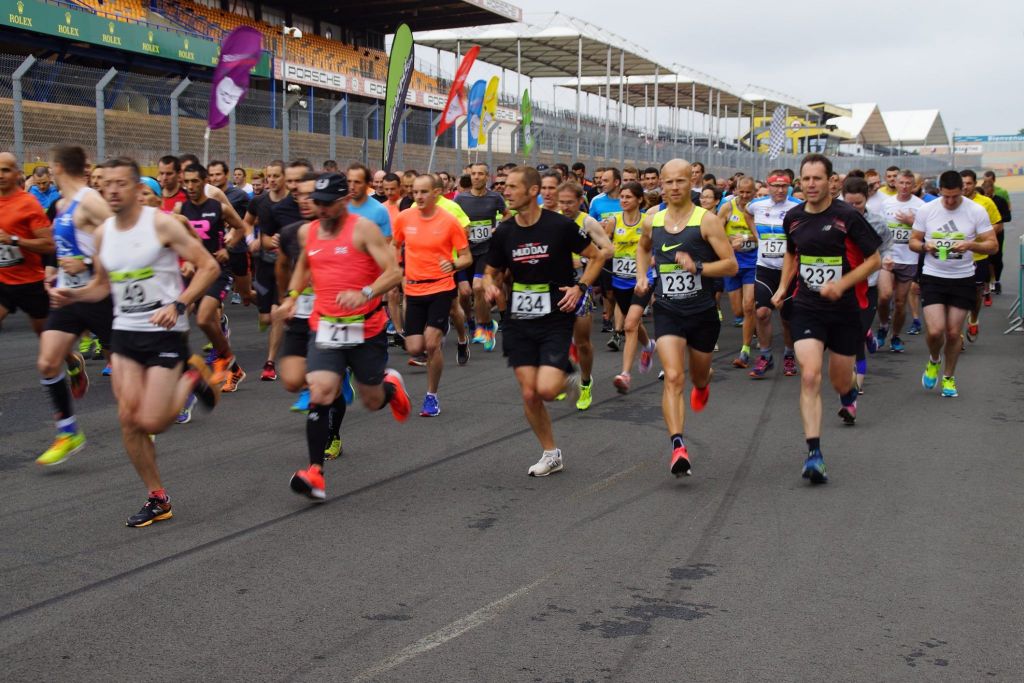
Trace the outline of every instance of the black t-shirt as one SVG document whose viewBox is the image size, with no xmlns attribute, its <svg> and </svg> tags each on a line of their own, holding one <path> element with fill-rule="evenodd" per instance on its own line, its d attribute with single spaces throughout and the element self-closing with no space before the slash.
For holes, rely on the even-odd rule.
<svg viewBox="0 0 1024 683">
<path fill-rule="evenodd" d="M 1005 199 L 998 195 L 993 195 L 989 198 L 992 200 L 1000 214 L 1003 224 L 1007 223 L 1011 221 L 1011 213 L 1009 205 Z"/>
<path fill-rule="evenodd" d="M 219 201 L 208 197 L 203 203 L 198 205 L 189 200 L 181 204 L 181 213 L 190 223 L 202 242 L 207 251 L 213 254 L 224 247 L 225 225 L 223 218 L 223 208 Z"/>
<path fill-rule="evenodd" d="M 279 234 L 280 249 L 290 260 L 293 268 L 300 258 L 301 246 L 298 237 L 298 231 L 307 221 L 303 220 L 284 227 Z"/>
<path fill-rule="evenodd" d="M 414 201 L 412 197 L 406 196 L 401 199 L 398 205 L 399 211 L 403 211 L 410 208 L 414 205 Z"/>
<path fill-rule="evenodd" d="M 837 281 L 877 251 L 882 239 L 859 212 L 843 201 L 833 201 L 825 212 L 813 214 L 806 211 L 807 204 L 802 204 L 789 210 L 782 221 L 787 240 L 787 252 L 797 258 L 798 282 L 793 305 L 817 310 L 850 311 L 867 308 L 867 286 L 866 279 L 845 292 L 838 301 L 830 301 L 820 296 L 819 291 L 824 284 Z"/>
<path fill-rule="evenodd" d="M 295 222 L 303 220 L 297 201 L 290 194 L 278 202 L 272 204 L 269 200 L 263 204 L 266 221 L 263 215 L 260 216 L 260 227 L 261 233 L 270 236 L 279 233 L 282 228 Z"/>
<path fill-rule="evenodd" d="M 573 221 L 558 213 L 541 209 L 541 215 L 537 222 L 529 227 L 521 227 L 513 217 L 500 223 L 491 239 L 488 255 L 488 265 L 500 270 L 510 269 L 512 277 L 513 295 L 515 299 L 517 289 L 530 285 L 547 286 L 551 296 L 550 307 L 551 315 L 573 315 L 561 313 L 556 305 L 563 295 L 558 288 L 574 284 L 575 278 L 572 254 L 581 252 L 591 244 L 590 236 Z M 511 303 L 512 317 L 516 319 L 516 313 Z"/>
</svg>

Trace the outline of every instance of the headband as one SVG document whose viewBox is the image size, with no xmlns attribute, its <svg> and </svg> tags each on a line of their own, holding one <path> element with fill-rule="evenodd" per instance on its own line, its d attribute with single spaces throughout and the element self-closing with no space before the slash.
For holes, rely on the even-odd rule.
<svg viewBox="0 0 1024 683">
<path fill-rule="evenodd" d="M 782 183 L 789 185 L 790 183 L 788 176 L 782 175 L 775 175 L 767 178 L 767 184 Z"/>
<path fill-rule="evenodd" d="M 140 180 L 141 183 L 147 185 L 152 192 L 157 196 L 161 196 L 161 189 L 159 184 L 156 180 L 151 177 L 143 176 Z"/>
</svg>

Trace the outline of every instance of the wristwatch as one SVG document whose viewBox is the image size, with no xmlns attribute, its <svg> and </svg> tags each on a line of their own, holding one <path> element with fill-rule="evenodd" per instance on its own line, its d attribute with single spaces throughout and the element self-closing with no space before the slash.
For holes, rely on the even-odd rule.
<svg viewBox="0 0 1024 683">
<path fill-rule="evenodd" d="M 83 264 L 87 267 L 91 268 L 93 265 L 93 258 L 87 256 L 83 258 Z"/>
<path fill-rule="evenodd" d="M 180 316 L 185 314 L 187 310 L 187 304 L 176 300 L 174 303 L 177 314 Z"/>
<path fill-rule="evenodd" d="M 703 261 L 696 260 L 694 261 L 695 271 L 695 275 L 701 275 L 704 267 Z"/>
<path fill-rule="evenodd" d="M 10 243 L 13 246 L 18 246 L 18 245 L 20 241 L 20 236 L 16 235 L 9 235 Z"/>
<path fill-rule="evenodd" d="M 361 289 L 361 292 L 367 300 L 373 298 L 373 290 L 371 286 L 366 286 Z"/>
</svg>

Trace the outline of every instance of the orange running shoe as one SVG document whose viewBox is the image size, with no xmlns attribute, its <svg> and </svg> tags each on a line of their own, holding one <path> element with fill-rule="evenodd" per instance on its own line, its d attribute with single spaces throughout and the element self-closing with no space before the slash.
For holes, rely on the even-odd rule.
<svg viewBox="0 0 1024 683">
<path fill-rule="evenodd" d="M 391 384 L 394 388 L 394 393 L 390 401 L 390 406 L 394 417 L 397 421 L 402 422 L 406 421 L 411 411 L 411 404 L 404 383 L 402 376 L 396 371 L 392 369 L 387 369 L 386 372 L 384 382 Z"/>
<path fill-rule="evenodd" d="M 216 384 L 222 384 L 227 381 L 231 373 L 231 366 L 234 362 L 234 356 L 227 358 L 223 358 L 217 357 L 213 362 L 211 368 L 212 368 L 211 383 Z"/>
<path fill-rule="evenodd" d="M 691 408 L 696 412 L 700 412 L 705 408 L 709 398 L 710 390 L 710 384 L 702 389 L 695 387 L 692 388 L 690 398 Z"/>
<path fill-rule="evenodd" d="M 293 475 L 290 481 L 290 487 L 295 493 L 304 495 L 317 502 L 323 502 L 325 499 L 325 480 L 320 466 L 312 464 L 306 469 L 299 470 Z"/>
<path fill-rule="evenodd" d="M 691 472 L 687 449 L 684 445 L 674 449 L 672 455 L 670 469 L 671 473 L 677 477 L 686 476 L 690 476 Z"/>
<path fill-rule="evenodd" d="M 229 376 L 221 388 L 221 391 L 227 393 L 232 393 L 237 391 L 238 385 L 247 376 L 243 369 L 236 362 L 233 369 L 229 370 Z"/>
</svg>

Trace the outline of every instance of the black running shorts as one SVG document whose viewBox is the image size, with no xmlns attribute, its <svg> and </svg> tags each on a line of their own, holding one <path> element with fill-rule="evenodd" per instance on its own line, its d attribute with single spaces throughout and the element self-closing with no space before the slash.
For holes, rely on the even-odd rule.
<svg viewBox="0 0 1024 683">
<path fill-rule="evenodd" d="M 529 366 L 534 367 L 549 366 L 564 370 L 569 368 L 569 349 L 572 341 L 575 316 L 557 313 L 538 320 L 506 320 L 502 334 L 503 354 L 507 357 L 509 366 L 514 367 Z"/>
<path fill-rule="evenodd" d="M 954 279 L 923 274 L 920 281 L 922 307 L 933 305 L 943 305 L 958 308 L 969 311 L 973 309 L 977 296 L 977 287 L 974 276 Z"/>
<path fill-rule="evenodd" d="M 110 348 L 113 319 L 113 299 L 109 296 L 98 302 L 77 302 L 51 310 L 46 325 L 45 329 L 63 332 L 73 335 L 78 336 L 87 330 L 97 337 L 104 348 Z"/>
<path fill-rule="evenodd" d="M 690 314 L 683 314 L 656 299 L 653 307 L 654 329 L 655 340 L 665 336 L 674 336 L 684 338 L 690 348 L 703 353 L 712 353 L 718 341 L 721 325 L 716 308 L 712 307 L 698 313 Z"/>
<path fill-rule="evenodd" d="M 111 337 L 111 353 L 125 357 L 145 367 L 160 367 L 172 369 L 185 362 L 189 356 L 187 333 L 166 331 L 138 332 L 133 331 L 113 330 Z"/>
<path fill-rule="evenodd" d="M 46 319 L 50 312 L 49 298 L 42 281 L 27 284 L 11 285 L 0 283 L 0 306 L 12 314 L 20 310 L 24 311 L 31 319 Z"/>
<path fill-rule="evenodd" d="M 862 328 L 859 310 L 814 310 L 794 305 L 790 326 L 792 337 L 795 342 L 805 339 L 815 339 L 824 343 L 825 348 L 838 355 L 855 356 L 859 345 L 863 344 L 865 333 Z"/>
</svg>

